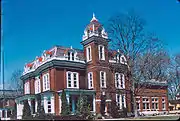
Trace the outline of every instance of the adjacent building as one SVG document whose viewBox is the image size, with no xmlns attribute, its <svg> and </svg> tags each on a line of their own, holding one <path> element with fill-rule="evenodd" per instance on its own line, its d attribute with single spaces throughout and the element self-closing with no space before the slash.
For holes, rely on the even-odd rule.
<svg viewBox="0 0 180 121">
<path fill-rule="evenodd" d="M 15 98 L 22 95 L 21 91 L 13 90 L 0 90 L 0 118 L 1 120 L 5 120 L 10 119 L 10 116 L 12 115 L 14 108 L 15 110 L 15 104 L 16 106 L 15 102 Z"/>
<path fill-rule="evenodd" d="M 137 85 L 136 86 L 136 103 L 138 112 L 143 115 L 154 114 L 167 114 L 168 112 L 168 93 L 168 84 L 167 86 L 166 82 L 159 82 L 152 79 L 142 83 L 140 83 Z"/>
</svg>

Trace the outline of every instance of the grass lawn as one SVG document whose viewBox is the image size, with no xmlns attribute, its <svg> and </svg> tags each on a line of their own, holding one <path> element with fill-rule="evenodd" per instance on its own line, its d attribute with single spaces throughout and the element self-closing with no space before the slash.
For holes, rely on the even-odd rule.
<svg viewBox="0 0 180 121">
<path fill-rule="evenodd" d="M 169 116 L 159 116 L 145 117 L 133 118 L 129 119 L 131 118 L 128 119 L 124 119 L 127 120 L 178 120 L 180 117 L 180 115 L 173 115 Z"/>
</svg>

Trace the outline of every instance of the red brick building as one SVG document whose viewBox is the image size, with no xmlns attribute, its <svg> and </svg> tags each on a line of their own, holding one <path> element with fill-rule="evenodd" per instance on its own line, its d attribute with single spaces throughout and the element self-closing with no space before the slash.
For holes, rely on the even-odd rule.
<svg viewBox="0 0 180 121">
<path fill-rule="evenodd" d="M 168 101 L 168 93 L 167 84 L 164 82 L 159 82 L 152 80 L 141 83 L 140 82 L 136 88 L 137 95 L 136 98 L 136 102 L 137 108 L 140 114 L 145 114 L 143 115 L 152 114 L 163 114 L 168 113 L 168 106 L 169 108 Z"/>
<path fill-rule="evenodd" d="M 83 39 L 81 43 L 83 47 L 83 50 L 70 47 L 55 46 L 49 50 L 44 51 L 41 57 L 36 57 L 36 59 L 30 63 L 26 64 L 24 68 L 24 72 L 21 78 L 24 82 L 24 95 L 16 99 L 18 112 L 17 117 L 21 118 L 22 114 L 23 104 L 23 100 L 28 100 L 33 114 L 37 111 L 37 101 L 35 95 L 40 93 L 43 98 L 42 99 L 44 107 L 46 113 L 51 113 L 56 115 L 60 115 L 61 111 L 61 94 L 63 89 L 65 90 L 67 99 L 70 105 L 72 113 L 75 113 L 77 100 L 80 94 L 86 95 L 88 96 L 88 100 L 91 106 L 91 111 L 96 113 L 100 113 L 100 109 L 101 97 L 105 96 L 105 112 L 107 113 L 109 108 L 109 103 L 114 99 L 121 110 L 124 107 L 128 108 L 128 111 L 131 111 L 131 104 L 130 85 L 128 81 L 127 74 L 127 64 L 126 59 L 124 55 L 118 51 L 114 51 L 108 50 L 108 46 L 109 40 L 104 28 L 93 15 L 92 19 L 85 29 L 84 32 Z M 118 64 L 118 69 L 115 67 Z"/>
</svg>

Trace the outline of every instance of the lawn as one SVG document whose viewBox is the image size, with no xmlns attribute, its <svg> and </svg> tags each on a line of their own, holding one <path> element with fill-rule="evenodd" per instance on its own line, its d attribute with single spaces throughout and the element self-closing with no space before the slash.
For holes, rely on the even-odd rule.
<svg viewBox="0 0 180 121">
<path fill-rule="evenodd" d="M 168 116 L 158 116 L 144 117 L 137 118 L 125 119 L 126 120 L 178 120 L 180 117 L 180 115 L 170 115 L 172 116 L 166 115 Z"/>
<path fill-rule="evenodd" d="M 103 119 L 106 120 L 178 120 L 180 117 L 180 115 L 165 115 L 163 116 L 157 116 L 145 117 L 131 118 L 124 118 L 110 119 Z"/>
</svg>

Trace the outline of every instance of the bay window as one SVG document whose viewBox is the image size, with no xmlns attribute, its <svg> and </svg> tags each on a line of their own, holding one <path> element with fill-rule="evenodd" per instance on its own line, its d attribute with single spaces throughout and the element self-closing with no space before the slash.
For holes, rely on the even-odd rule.
<svg viewBox="0 0 180 121">
<path fill-rule="evenodd" d="M 119 89 L 124 89 L 125 87 L 125 79 L 124 74 L 120 73 L 115 73 L 115 87 Z"/>
</svg>

